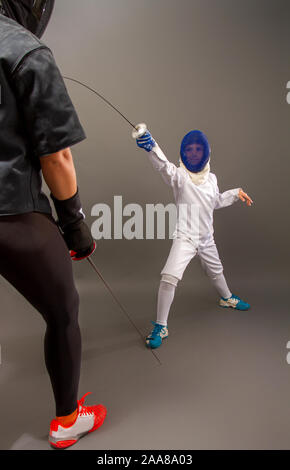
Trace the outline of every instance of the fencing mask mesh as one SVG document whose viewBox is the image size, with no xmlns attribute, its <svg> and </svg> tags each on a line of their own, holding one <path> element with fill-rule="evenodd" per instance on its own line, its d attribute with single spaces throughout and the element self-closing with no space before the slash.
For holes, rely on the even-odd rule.
<svg viewBox="0 0 290 470">
<path fill-rule="evenodd" d="M 210 146 L 207 138 L 205 134 L 199 130 L 193 130 L 185 135 L 181 143 L 180 154 L 181 160 L 184 165 L 190 172 L 197 173 L 202 171 L 208 162 L 210 157 Z"/>
</svg>

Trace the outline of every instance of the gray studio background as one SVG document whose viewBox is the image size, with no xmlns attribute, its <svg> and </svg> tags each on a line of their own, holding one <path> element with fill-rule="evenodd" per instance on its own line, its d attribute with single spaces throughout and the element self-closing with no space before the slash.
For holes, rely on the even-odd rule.
<svg viewBox="0 0 290 470">
<path fill-rule="evenodd" d="M 57 0 L 53 16 L 43 39 L 52 50 L 62 74 L 82 81 L 104 95 L 134 123 L 145 122 L 171 162 L 178 162 L 180 140 L 190 129 L 199 128 L 208 135 L 212 148 L 211 169 L 217 176 L 221 191 L 241 186 L 252 198 L 255 204 L 250 208 L 240 202 L 215 214 L 215 237 L 230 288 L 253 306 L 245 313 L 219 309 L 217 295 L 195 259 L 188 268 L 179 286 L 169 319 L 169 338 L 158 352 L 162 367 L 158 364 L 107 292 L 86 261 L 74 264 L 75 279 L 81 297 L 80 320 L 83 336 L 83 361 L 80 395 L 92 390 L 89 402 L 100 401 L 107 405 L 109 412 L 106 423 L 100 430 L 79 442 L 73 449 L 125 449 L 290 448 L 290 366 L 286 362 L 287 342 L 290 338 L 289 304 L 289 123 L 290 105 L 286 103 L 287 83 L 290 79 L 289 58 L 289 2 L 281 0 L 112 0 Z M 95 203 L 105 203 L 113 207 L 114 195 L 122 195 L 124 204 L 173 203 L 173 195 L 132 139 L 130 126 L 97 97 L 78 84 L 65 82 L 88 139 L 72 148 L 80 192 L 88 224 L 92 225 L 91 208 Z M 46 433 L 55 409 L 43 359 L 44 323 L 35 310 L 5 281 L 1 278 L 1 419 L 7 430 L 0 438 L 0 448 L 47 448 Z M 171 240 L 104 240 L 99 242 L 93 259 L 144 335 L 150 330 L 150 321 L 155 319 L 159 275 L 170 249 Z M 6 404 L 13 403 L 13 412 Z"/>
</svg>

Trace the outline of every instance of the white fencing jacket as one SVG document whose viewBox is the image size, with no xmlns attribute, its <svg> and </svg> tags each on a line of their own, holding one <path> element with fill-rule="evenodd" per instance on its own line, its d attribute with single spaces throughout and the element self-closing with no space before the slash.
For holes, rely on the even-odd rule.
<svg viewBox="0 0 290 470">
<path fill-rule="evenodd" d="M 154 168 L 158 170 L 165 182 L 173 188 L 174 196 L 177 208 L 177 221 L 175 230 L 173 234 L 173 238 L 177 238 L 186 239 L 191 241 L 200 248 L 206 247 L 213 239 L 214 230 L 213 227 L 213 210 L 229 206 L 239 199 L 238 195 L 240 188 L 232 189 L 222 193 L 219 192 L 216 176 L 210 172 L 206 182 L 198 185 L 194 184 L 187 170 L 168 161 L 158 144 L 157 143 L 149 153 L 148 151 L 148 156 Z"/>
</svg>

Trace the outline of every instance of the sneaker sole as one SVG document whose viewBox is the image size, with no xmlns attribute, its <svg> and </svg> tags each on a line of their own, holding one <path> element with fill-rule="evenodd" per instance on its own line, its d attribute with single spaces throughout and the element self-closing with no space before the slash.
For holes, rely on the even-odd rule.
<svg viewBox="0 0 290 470">
<path fill-rule="evenodd" d="M 94 427 L 90 430 L 73 437 L 71 439 L 67 440 L 58 440 L 55 438 L 50 437 L 49 439 L 49 443 L 53 449 L 63 449 L 71 446 L 75 444 L 80 439 L 86 435 L 94 431 L 100 427 L 101 427 L 104 422 L 105 418 L 106 418 L 107 412 L 105 412 L 105 414 L 102 420 Z"/>
<path fill-rule="evenodd" d="M 51 441 L 49 441 L 49 445 L 50 444 L 52 448 L 57 449 L 63 449 L 71 446 L 77 442 L 80 438 L 81 436 L 76 439 L 64 441 L 56 441 L 55 443 Z M 85 434 L 87 434 L 86 432 Z"/>
<path fill-rule="evenodd" d="M 225 308 L 231 308 L 242 311 L 246 311 L 250 309 L 250 307 L 246 308 L 240 308 L 236 306 L 229 305 L 225 305 L 219 304 L 220 307 Z"/>
</svg>

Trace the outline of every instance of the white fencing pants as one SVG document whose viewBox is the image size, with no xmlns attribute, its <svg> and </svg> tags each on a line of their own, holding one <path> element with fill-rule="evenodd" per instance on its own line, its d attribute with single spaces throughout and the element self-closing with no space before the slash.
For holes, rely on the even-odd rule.
<svg viewBox="0 0 290 470">
<path fill-rule="evenodd" d="M 197 255 L 200 259 L 201 265 L 221 297 L 228 298 L 232 295 L 228 287 L 223 274 L 223 268 L 214 240 L 210 241 L 206 247 L 195 247 L 190 241 L 181 239 L 174 239 L 172 245 L 166 264 L 161 272 L 162 278 L 159 289 L 158 295 L 157 318 L 157 323 L 166 325 L 171 305 L 174 297 L 177 280 L 181 280 L 185 270 L 191 260 Z M 171 275 L 176 281 L 170 282 Z"/>
</svg>

